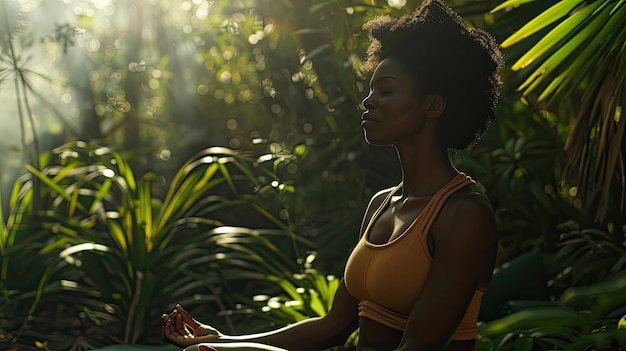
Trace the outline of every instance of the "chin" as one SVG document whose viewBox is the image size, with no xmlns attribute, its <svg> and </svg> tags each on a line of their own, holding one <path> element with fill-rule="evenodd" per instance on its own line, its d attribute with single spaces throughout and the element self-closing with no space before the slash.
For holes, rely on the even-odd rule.
<svg viewBox="0 0 626 351">
<path fill-rule="evenodd" d="M 365 139 L 365 141 L 369 144 L 375 146 L 386 146 L 393 145 L 390 143 L 381 141 L 374 138 L 369 137 L 369 139 L 366 134 Z"/>
</svg>

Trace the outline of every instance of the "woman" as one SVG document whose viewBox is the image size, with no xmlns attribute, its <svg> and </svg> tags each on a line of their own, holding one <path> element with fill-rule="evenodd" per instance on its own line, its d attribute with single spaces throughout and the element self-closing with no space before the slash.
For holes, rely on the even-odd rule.
<svg viewBox="0 0 626 351">
<path fill-rule="evenodd" d="M 197 322 L 179 306 L 169 315 L 164 315 L 163 339 L 191 350 L 254 349 L 264 349 L 319 350 L 343 344 L 351 333 L 359 327 L 358 351 L 409 350 L 473 350 L 476 336 L 476 322 L 481 299 L 490 282 L 497 250 L 497 239 L 493 215 L 488 200 L 471 179 L 456 169 L 449 160 L 448 149 L 462 149 L 476 141 L 495 118 L 493 108 L 499 97 L 499 70 L 502 66 L 502 57 L 493 39 L 484 31 L 467 29 L 459 16 L 439 1 L 426 1 L 412 14 L 398 18 L 382 17 L 367 23 L 364 27 L 371 39 L 365 68 L 374 69 L 369 94 L 363 101 L 364 112 L 361 123 L 367 142 L 376 145 L 394 145 L 402 166 L 402 182 L 399 186 L 379 192 L 371 200 L 364 217 L 360 239 L 347 263 L 344 277 L 335 295 L 331 310 L 326 316 L 306 320 L 268 333 L 240 336 L 227 336 Z"/>
</svg>

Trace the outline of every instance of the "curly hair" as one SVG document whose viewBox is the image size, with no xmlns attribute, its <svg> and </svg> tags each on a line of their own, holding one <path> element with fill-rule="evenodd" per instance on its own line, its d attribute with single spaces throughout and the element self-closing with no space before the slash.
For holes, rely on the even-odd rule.
<svg viewBox="0 0 626 351">
<path fill-rule="evenodd" d="M 467 28 L 460 16 L 439 0 L 425 0 L 413 13 L 397 18 L 386 16 L 377 18 L 364 24 L 363 28 L 366 32 L 370 41 L 365 66 L 367 70 L 374 70 L 383 59 L 390 57 L 400 61 L 407 71 L 416 78 L 418 92 L 423 95 L 438 94 L 447 99 L 447 105 L 437 124 L 437 137 L 442 146 L 458 150 L 463 149 L 479 140 L 488 127 L 496 118 L 493 109 L 499 101 L 501 81 L 499 70 L 504 66 L 502 54 L 497 44 L 492 36 L 483 30 Z"/>
</svg>

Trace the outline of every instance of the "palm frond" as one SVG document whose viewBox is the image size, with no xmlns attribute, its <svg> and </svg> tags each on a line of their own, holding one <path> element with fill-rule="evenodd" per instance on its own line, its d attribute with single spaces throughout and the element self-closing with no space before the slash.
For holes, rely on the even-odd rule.
<svg viewBox="0 0 626 351">
<path fill-rule="evenodd" d="M 611 208 L 612 199 L 617 198 L 619 211 L 623 211 L 626 192 L 626 178 L 622 148 L 625 123 L 621 117 L 621 112 L 626 100 L 624 96 L 624 82 L 626 55 L 626 2 L 622 0 L 609 0 L 589 2 L 577 0 L 562 0 L 540 14 L 504 41 L 501 45 L 506 48 L 518 43 L 545 28 L 553 26 L 539 41 L 512 65 L 511 69 L 526 77 L 518 88 L 526 96 L 537 94 L 537 102 L 557 103 L 562 99 L 570 99 L 580 95 L 580 107 L 576 122 L 565 146 L 566 162 L 563 178 L 574 182 L 587 210 L 593 213 L 596 221 L 605 222 Z M 527 1 L 507 1 L 492 11 L 500 11 L 507 7 L 521 5 Z"/>
</svg>

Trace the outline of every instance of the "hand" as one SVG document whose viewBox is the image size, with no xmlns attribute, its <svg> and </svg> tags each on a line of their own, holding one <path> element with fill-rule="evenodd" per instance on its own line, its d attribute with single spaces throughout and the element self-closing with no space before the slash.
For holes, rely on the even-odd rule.
<svg viewBox="0 0 626 351">
<path fill-rule="evenodd" d="M 167 342 L 171 343 L 182 348 L 183 347 L 205 342 L 216 342 L 221 338 L 222 334 L 214 328 L 200 323 L 196 320 L 180 305 L 176 305 L 176 309 L 171 313 L 162 315 L 164 322 L 162 328 L 162 339 Z"/>
</svg>

